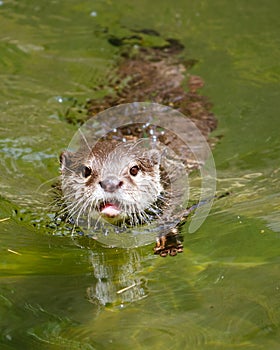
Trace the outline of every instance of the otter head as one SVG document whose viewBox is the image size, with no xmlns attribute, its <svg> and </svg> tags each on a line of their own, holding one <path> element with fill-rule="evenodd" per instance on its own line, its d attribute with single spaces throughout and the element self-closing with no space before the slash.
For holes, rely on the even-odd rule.
<svg viewBox="0 0 280 350">
<path fill-rule="evenodd" d="M 147 150 L 140 142 L 132 143 L 114 143 L 111 141 L 99 141 L 90 151 L 80 150 L 78 152 L 72 153 L 67 151 L 62 154 L 61 159 L 62 187 L 63 197 L 70 215 L 77 218 L 86 216 L 91 217 L 96 216 L 100 216 L 112 223 L 128 223 L 134 225 L 149 221 L 149 213 L 155 212 L 156 203 L 161 196 L 163 190 L 160 177 L 160 152 L 156 150 Z"/>
</svg>

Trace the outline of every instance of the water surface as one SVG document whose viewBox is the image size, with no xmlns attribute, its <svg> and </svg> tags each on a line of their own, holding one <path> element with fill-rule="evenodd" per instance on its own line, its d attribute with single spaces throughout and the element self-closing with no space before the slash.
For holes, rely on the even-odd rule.
<svg viewBox="0 0 280 350">
<path fill-rule="evenodd" d="M 279 277 L 280 199 L 279 79 L 280 74 L 279 59 L 279 1 L 273 0 L 268 5 L 262 1 L 247 2 L 243 0 L 227 3 L 220 1 L 144 1 L 140 2 L 68 1 L 7 1 L 1 2 L 0 10 L 0 99 L 1 107 L 0 144 L 1 200 L 0 204 L 1 262 L 0 308 L 1 348 L 6 349 L 159 349 L 166 346 L 171 349 L 278 349 L 280 336 L 280 284 Z M 38 212 L 44 212 L 45 202 L 37 192 L 38 187 L 58 175 L 58 155 L 68 144 L 77 128 L 66 123 L 63 117 L 69 106 L 83 104 L 89 98 L 101 96 L 105 92 L 93 90 L 98 84 L 107 82 L 119 54 L 107 41 L 108 32 L 121 35 L 130 29 L 154 28 L 165 37 L 179 38 L 184 44 L 186 57 L 199 60 L 191 72 L 203 77 L 206 83 L 203 93 L 213 102 L 213 109 L 219 120 L 219 126 L 214 134 L 221 137 L 214 151 L 218 177 L 217 182 L 218 192 L 230 191 L 232 195 L 216 201 L 208 218 L 201 228 L 192 235 L 185 226 L 185 252 L 175 258 L 162 259 L 153 255 L 151 245 L 128 250 L 105 248 L 84 238 L 74 239 L 52 235 L 52 230 L 41 227 Z M 47 182 L 42 188 L 45 193 L 50 187 Z"/>
</svg>

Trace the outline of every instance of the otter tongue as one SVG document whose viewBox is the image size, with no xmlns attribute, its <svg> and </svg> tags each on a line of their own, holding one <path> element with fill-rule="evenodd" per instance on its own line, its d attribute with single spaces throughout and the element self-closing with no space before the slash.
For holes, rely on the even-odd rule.
<svg viewBox="0 0 280 350">
<path fill-rule="evenodd" d="M 106 203 L 102 209 L 101 208 L 101 213 L 110 217 L 114 217 L 120 214 L 120 210 L 115 204 L 111 203 Z"/>
</svg>

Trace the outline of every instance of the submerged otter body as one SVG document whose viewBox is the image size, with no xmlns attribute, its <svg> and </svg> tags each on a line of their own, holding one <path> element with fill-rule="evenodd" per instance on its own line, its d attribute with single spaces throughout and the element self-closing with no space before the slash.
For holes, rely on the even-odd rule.
<svg viewBox="0 0 280 350">
<path fill-rule="evenodd" d="M 171 132 L 158 133 L 156 140 L 176 152 L 169 158 L 165 158 L 165 150 L 157 147 L 145 147 L 141 140 L 147 135 L 153 135 L 150 129 L 143 129 L 136 118 L 132 127 L 123 125 L 115 135 L 100 140 L 89 146 L 86 141 L 76 152 L 66 151 L 61 155 L 61 184 L 64 203 L 69 216 L 75 219 L 76 224 L 86 221 L 91 226 L 91 218 L 95 217 L 97 221 L 102 219 L 117 226 L 126 227 L 147 224 L 161 217 L 165 221 L 172 221 L 177 210 L 169 210 L 172 205 L 176 204 L 186 183 L 181 173 L 188 173 L 194 169 L 198 169 L 206 158 L 204 154 L 194 156 L 193 150 L 200 149 L 200 139 L 191 127 L 187 138 L 191 147 L 187 147 L 180 137 Z M 188 82 L 189 92 L 185 91 L 183 84 L 186 70 L 194 64 L 195 60 L 184 61 L 178 55 L 185 47 L 175 39 L 167 39 L 165 46 L 141 47 L 142 39 L 135 53 L 135 45 L 129 49 L 126 44 L 126 38 L 109 41 L 112 45 L 125 46 L 127 52 L 123 52 L 122 59 L 115 72 L 118 79 L 109 84 L 110 90 L 116 92 L 101 99 L 93 98 L 87 102 L 87 117 L 95 116 L 112 107 L 135 101 L 149 101 L 172 107 L 185 115 L 200 131 L 205 138 L 217 127 L 216 118 L 210 110 L 211 106 L 207 98 L 196 91 L 204 85 L 203 79 L 196 76 L 189 76 Z M 163 232 L 159 238 L 154 252 L 163 256 L 182 251 L 182 245 L 177 239 L 177 227 L 170 231 L 170 235 Z M 81 114 L 75 117 L 75 113 L 67 113 L 66 120 L 71 123 L 85 122 L 84 118 L 80 121 Z M 178 223 L 183 214 L 181 203 L 178 215 L 174 222 Z M 180 120 L 177 130 L 184 130 L 187 126 Z M 177 122 L 168 116 L 170 124 L 169 130 Z M 144 32 L 144 34 L 154 36 L 154 31 Z M 100 123 L 106 123 L 107 114 Z M 182 180 L 176 182 L 176 177 Z M 116 134 L 118 139 L 114 141 Z"/>
</svg>

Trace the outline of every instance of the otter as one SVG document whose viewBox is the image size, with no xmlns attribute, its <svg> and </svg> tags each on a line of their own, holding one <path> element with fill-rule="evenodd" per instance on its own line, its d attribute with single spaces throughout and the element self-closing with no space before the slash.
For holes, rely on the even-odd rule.
<svg viewBox="0 0 280 350">
<path fill-rule="evenodd" d="M 198 169 L 206 158 L 204 154 L 194 157 L 192 151 L 175 135 L 168 132 L 162 135 L 160 129 L 157 135 L 157 140 L 170 147 L 175 151 L 170 160 L 163 156 L 167 149 L 146 147 L 142 141 L 144 137 L 142 126 L 138 127 L 136 118 L 133 122 L 135 127 L 123 127 L 118 130 L 118 138 L 109 134 L 93 145 L 89 145 L 85 141 L 76 152 L 64 151 L 60 158 L 63 199 L 70 218 L 75 216 L 77 224 L 83 217 L 91 227 L 91 217 L 101 218 L 120 227 L 126 227 L 147 224 L 161 217 L 164 222 L 176 222 L 175 227 L 170 224 L 170 230 L 165 230 L 158 236 L 154 252 L 160 256 L 173 255 L 183 251 L 182 238 L 179 234 L 180 225 L 185 221 L 191 209 L 173 211 L 169 209 L 181 194 L 172 193 L 171 188 L 175 178 L 185 169 L 188 174 L 194 169 Z M 177 39 L 167 39 L 159 45 L 156 39 L 161 36 L 153 30 L 138 31 L 139 41 L 136 46 L 127 44 L 130 37 L 117 38 L 111 35 L 108 40 L 111 44 L 120 47 L 121 58 L 114 70 L 114 79 L 108 78 L 111 93 L 101 98 L 91 98 L 85 106 L 86 112 L 85 117 L 76 104 L 66 112 L 65 118 L 69 123 L 82 125 L 90 117 L 95 117 L 112 107 L 136 101 L 158 103 L 170 107 L 182 113 L 192 121 L 206 139 L 217 126 L 217 120 L 210 110 L 212 106 L 208 99 L 197 92 L 205 84 L 199 76 L 189 75 L 187 84 L 190 91 L 185 90 L 186 71 L 195 64 L 197 60 L 184 60 L 182 54 L 184 47 Z M 196 133 L 192 133 L 193 125 L 187 137 L 193 148 L 202 146 Z M 156 41 L 152 46 L 143 46 L 142 34 Z M 153 135 L 154 130 L 146 128 L 144 134 Z M 179 181 L 176 189 L 185 186 L 185 181 Z M 104 85 L 98 85 L 95 90 L 104 90 Z M 212 145 L 217 141 L 213 138 L 207 141 Z M 171 129 L 175 121 L 169 116 Z M 184 127 L 180 120 L 177 130 Z M 107 115 L 99 123 L 106 123 Z"/>
</svg>

